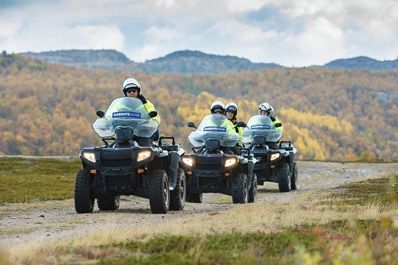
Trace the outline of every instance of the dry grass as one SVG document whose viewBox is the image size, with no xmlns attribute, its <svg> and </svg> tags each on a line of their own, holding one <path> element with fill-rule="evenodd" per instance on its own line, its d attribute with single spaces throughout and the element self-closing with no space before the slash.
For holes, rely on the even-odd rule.
<svg viewBox="0 0 398 265">
<path fill-rule="evenodd" d="M 337 211 L 332 207 L 320 205 L 315 200 L 307 200 L 288 204 L 258 203 L 246 205 L 241 205 L 227 211 L 214 212 L 202 214 L 198 216 L 185 218 L 172 224 L 163 225 L 159 224 L 136 228 L 135 226 L 109 229 L 94 233 L 90 235 L 61 242 L 56 241 L 40 246 L 32 244 L 23 248 L 11 249 L 9 253 L 14 264 L 52 264 L 62 262 L 57 258 L 61 256 L 70 261 L 82 256 L 93 261 L 109 254 L 109 248 L 103 251 L 99 249 L 93 250 L 92 246 L 105 245 L 112 243 L 124 243 L 134 240 L 145 241 L 158 236 L 169 236 L 174 235 L 193 236 L 213 235 L 211 234 L 240 232 L 244 233 L 253 232 L 262 232 L 266 233 L 280 231 L 284 229 L 307 224 L 325 224 L 334 220 L 372 219 L 377 220 L 387 215 L 391 217 L 394 223 L 398 225 L 398 209 L 393 209 L 387 212 L 384 207 L 372 204 L 364 206 L 352 206 L 346 211 Z"/>
<path fill-rule="evenodd" d="M 11 227 L 3 228 L 5 227 L 0 227 L 0 236 L 3 235 L 12 233 L 15 234 L 21 234 L 28 233 L 34 231 L 34 229 L 33 228 L 29 228 L 25 227 L 13 226 L 15 227 Z"/>
<path fill-rule="evenodd" d="M 116 243 L 125 243 L 133 241 L 147 241 L 159 236 L 198 236 L 198 241 L 203 240 L 203 236 L 226 233 L 239 233 L 261 232 L 265 233 L 282 231 L 289 228 L 311 224 L 321 225 L 340 220 L 378 220 L 382 223 L 386 220 L 390 220 L 392 227 L 398 227 L 398 207 L 391 207 L 371 201 L 364 204 L 340 204 L 343 199 L 330 196 L 334 191 L 311 190 L 300 194 L 287 202 L 263 202 L 245 205 L 238 205 L 226 211 L 216 211 L 184 217 L 171 224 L 157 223 L 138 228 L 133 225 L 129 227 L 116 227 L 96 232 L 87 236 L 60 241 L 54 241 L 39 245 L 32 244 L 16 248 L 10 248 L 8 252 L 0 251 L 0 261 L 9 257 L 13 264 L 67 264 L 71 263 L 78 264 L 82 262 L 94 262 L 110 255 L 119 255 L 122 250 L 109 248 L 100 249 L 94 246 Z M 341 242 L 335 245 L 331 252 L 340 254 L 333 259 L 339 264 L 370 264 L 367 252 L 370 250 L 369 242 L 360 238 L 348 247 Z M 304 249 L 297 249 L 296 254 L 306 264 L 318 264 L 319 256 L 315 253 L 310 253 Z M 201 253 L 200 248 L 194 253 Z M 198 249 L 203 245 L 197 244 Z M 396 249 L 396 245 L 391 248 Z M 248 251 L 257 251 L 253 249 Z"/>
</svg>

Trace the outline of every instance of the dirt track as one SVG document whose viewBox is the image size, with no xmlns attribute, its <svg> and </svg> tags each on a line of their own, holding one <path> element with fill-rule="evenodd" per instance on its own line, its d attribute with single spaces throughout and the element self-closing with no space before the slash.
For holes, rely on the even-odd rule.
<svg viewBox="0 0 398 265">
<path fill-rule="evenodd" d="M 20 204 L 7 204 L 0 206 L 0 248 L 20 245 L 52 239 L 71 237 L 78 235 L 82 235 L 102 229 L 115 229 L 130 225 L 135 225 L 136 229 L 166 225 L 178 220 L 187 219 L 203 213 L 218 211 L 227 211 L 234 206 L 228 196 L 216 194 L 204 194 L 204 203 L 200 204 L 186 203 L 184 210 L 161 215 L 155 215 L 150 212 L 148 200 L 130 196 L 121 198 L 120 210 L 113 212 L 99 212 L 97 207 L 92 214 L 76 214 L 74 209 L 73 200 L 40 202 Z M 279 202 L 288 202 L 297 197 L 313 190 L 326 190 L 350 182 L 373 177 L 398 173 L 398 163 L 387 164 L 339 163 L 307 162 L 298 162 L 299 174 L 299 190 L 287 193 L 279 193 L 277 184 L 266 182 L 266 186 L 259 186 L 257 203 L 274 201 Z"/>
</svg>

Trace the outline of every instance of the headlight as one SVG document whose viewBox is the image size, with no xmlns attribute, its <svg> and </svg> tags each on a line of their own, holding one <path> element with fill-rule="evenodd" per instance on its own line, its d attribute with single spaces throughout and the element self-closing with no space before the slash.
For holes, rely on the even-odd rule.
<svg viewBox="0 0 398 265">
<path fill-rule="evenodd" d="M 272 154 L 271 155 L 270 160 L 273 161 L 279 158 L 280 157 L 280 153 L 274 153 Z"/>
<path fill-rule="evenodd" d="M 224 165 L 225 167 L 229 167 L 234 165 L 238 162 L 237 158 L 233 157 L 234 158 L 229 158 L 225 160 L 225 164 Z"/>
<path fill-rule="evenodd" d="M 143 151 L 138 152 L 137 158 L 137 162 L 143 161 L 144 160 L 150 157 L 151 155 L 151 151 L 147 150 Z"/>
<path fill-rule="evenodd" d="M 82 154 L 84 158 L 94 163 L 96 162 L 95 154 L 90 152 L 85 152 Z"/>
<path fill-rule="evenodd" d="M 189 157 L 182 157 L 182 162 L 186 165 L 190 167 L 193 165 L 193 159 Z"/>
</svg>

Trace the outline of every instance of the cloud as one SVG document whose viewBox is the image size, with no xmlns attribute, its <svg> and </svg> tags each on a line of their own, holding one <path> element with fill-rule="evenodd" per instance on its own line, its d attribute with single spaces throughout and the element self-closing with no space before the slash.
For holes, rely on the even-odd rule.
<svg viewBox="0 0 398 265">
<path fill-rule="evenodd" d="M 88 49 L 111 49 L 124 50 L 124 36 L 120 30 L 117 25 L 77 25 L 67 31 L 68 39 L 73 41 L 69 42 L 73 46 Z"/>
<path fill-rule="evenodd" d="M 109 1 L 105 0 L 60 0 L 56 1 L 40 0 L 34 2 L 19 0 L 14 2 L 7 1 L 7 6 L 0 9 L 0 50 L 5 49 L 10 52 L 35 51 L 62 49 L 117 49 L 136 61 L 143 61 L 165 55 L 176 50 L 187 49 L 197 50 L 217 54 L 228 54 L 247 58 L 255 62 L 274 62 L 282 64 L 299 66 L 314 64 L 322 64 L 337 58 L 365 55 L 381 59 L 392 59 L 398 56 L 398 36 L 395 31 L 398 26 L 398 2 L 394 0 L 354 0 L 350 1 L 336 0 L 299 1 L 287 0 L 192 0 L 180 1 L 172 0 L 132 1 L 120 0 Z"/>
</svg>

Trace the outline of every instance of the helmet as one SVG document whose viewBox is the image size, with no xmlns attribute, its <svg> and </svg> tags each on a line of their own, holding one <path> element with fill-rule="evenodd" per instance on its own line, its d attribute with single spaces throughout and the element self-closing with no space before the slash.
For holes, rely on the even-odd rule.
<svg viewBox="0 0 398 265">
<path fill-rule="evenodd" d="M 273 108 L 269 103 L 265 102 L 260 104 L 259 103 L 258 109 L 259 107 L 260 112 L 263 111 L 268 112 L 266 113 L 271 114 L 274 110 Z"/>
<path fill-rule="evenodd" d="M 236 104 L 233 102 L 228 103 L 225 107 L 225 111 L 227 112 L 231 112 L 235 115 L 233 116 L 236 117 L 238 109 Z"/>
<path fill-rule="evenodd" d="M 126 89 L 131 88 L 137 88 L 138 90 L 138 95 L 140 92 L 141 86 L 139 82 L 136 79 L 132 78 L 127 78 L 123 83 L 122 88 L 122 92 L 123 92 L 125 96 L 126 94 Z"/>
<path fill-rule="evenodd" d="M 218 109 L 222 110 L 223 114 L 225 112 L 224 105 L 221 101 L 214 101 L 211 105 L 211 113 L 214 113 L 215 110 Z"/>
</svg>

